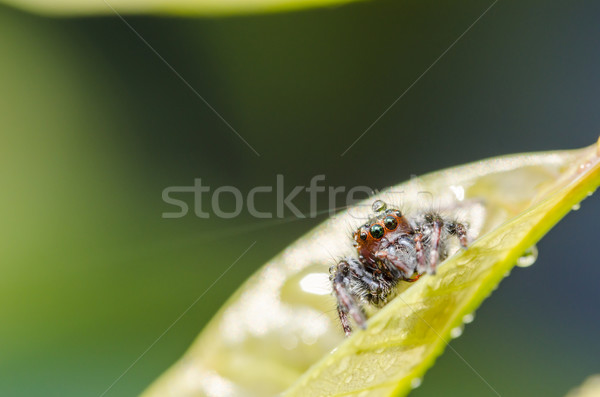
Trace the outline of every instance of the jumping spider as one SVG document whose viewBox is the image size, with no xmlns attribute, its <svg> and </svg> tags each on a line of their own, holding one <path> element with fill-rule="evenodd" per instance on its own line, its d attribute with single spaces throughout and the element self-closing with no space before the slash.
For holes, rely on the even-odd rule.
<svg viewBox="0 0 600 397">
<path fill-rule="evenodd" d="M 333 293 L 337 300 L 337 308 L 341 324 L 346 335 L 350 335 L 352 331 L 349 316 L 361 328 L 366 328 L 367 317 L 362 305 L 369 304 L 379 307 L 383 307 L 392 296 L 396 285 L 401 281 L 414 282 L 425 273 L 435 274 L 437 264 L 448 257 L 448 244 L 450 236 L 455 236 L 464 249 L 467 245 L 467 231 L 463 224 L 447 218 L 435 212 L 419 213 L 411 222 L 396 208 L 387 209 L 387 205 L 381 200 L 373 202 L 374 217 L 354 232 L 354 246 L 357 250 L 358 258 L 346 257 L 330 268 L 330 277 Z"/>
</svg>

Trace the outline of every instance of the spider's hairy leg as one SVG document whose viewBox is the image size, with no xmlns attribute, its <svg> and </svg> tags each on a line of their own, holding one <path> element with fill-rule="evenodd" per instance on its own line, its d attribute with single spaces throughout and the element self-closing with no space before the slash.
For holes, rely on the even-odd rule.
<svg viewBox="0 0 600 397">
<path fill-rule="evenodd" d="M 456 236 L 458 239 L 462 248 L 466 248 L 468 244 L 467 231 L 466 227 L 461 223 L 455 222 L 450 222 L 447 226 L 449 233 Z"/>
<path fill-rule="evenodd" d="M 349 314 L 359 327 L 366 328 L 366 316 L 356 298 L 351 285 L 355 281 L 354 276 L 350 270 L 350 264 L 346 261 L 342 261 L 337 266 L 332 276 L 333 291 L 338 303 L 338 312 L 344 331 L 348 337 L 352 330 L 348 319 Z"/>
<path fill-rule="evenodd" d="M 346 336 L 349 336 L 352 332 L 352 328 L 349 321 L 347 313 L 343 311 L 340 305 L 341 304 L 338 304 L 337 309 L 338 315 L 344 332 Z"/>
<path fill-rule="evenodd" d="M 425 250 L 423 246 L 423 240 L 424 236 L 421 232 L 417 232 L 414 237 L 415 246 L 415 250 L 417 265 L 417 271 L 420 275 L 422 273 L 426 270 L 425 267 L 426 263 L 425 256 Z"/>
<path fill-rule="evenodd" d="M 433 217 L 431 220 L 431 228 L 432 230 L 430 240 L 431 247 L 430 251 L 429 266 L 428 272 L 432 275 L 436 273 L 436 269 L 438 262 L 440 258 L 440 248 L 442 229 L 444 225 L 442 220 L 438 217 Z"/>
</svg>

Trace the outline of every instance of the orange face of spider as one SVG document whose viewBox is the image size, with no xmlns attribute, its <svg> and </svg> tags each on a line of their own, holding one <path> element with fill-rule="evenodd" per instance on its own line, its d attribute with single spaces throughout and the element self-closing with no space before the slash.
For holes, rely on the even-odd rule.
<svg viewBox="0 0 600 397">
<path fill-rule="evenodd" d="M 362 226 L 354 233 L 355 247 L 357 248 L 358 254 L 368 259 L 374 258 L 374 254 L 379 250 L 384 241 L 386 246 L 390 241 L 395 240 L 398 236 L 410 233 L 413 229 L 400 211 L 394 209 L 390 209 L 378 216 L 369 223 Z"/>
</svg>

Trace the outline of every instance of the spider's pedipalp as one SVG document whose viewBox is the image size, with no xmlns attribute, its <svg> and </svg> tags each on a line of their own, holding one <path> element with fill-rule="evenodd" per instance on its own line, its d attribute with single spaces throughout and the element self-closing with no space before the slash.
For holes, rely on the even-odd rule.
<svg viewBox="0 0 600 397">
<path fill-rule="evenodd" d="M 387 250 L 381 250 L 375 253 L 375 257 L 383 261 L 387 261 L 391 266 L 388 266 L 389 270 L 393 272 L 396 269 L 402 272 L 402 275 L 398 275 L 398 277 L 402 276 L 409 277 L 414 271 L 400 258 Z"/>
</svg>

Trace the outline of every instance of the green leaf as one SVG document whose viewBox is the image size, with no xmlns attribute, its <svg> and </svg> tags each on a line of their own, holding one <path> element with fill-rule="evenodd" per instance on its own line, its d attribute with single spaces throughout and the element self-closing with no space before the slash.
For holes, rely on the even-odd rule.
<svg viewBox="0 0 600 397">
<path fill-rule="evenodd" d="M 290 246 L 268 263 L 243 285 L 213 319 L 182 359 L 152 385 L 143 396 L 272 395 L 285 391 L 286 396 L 331 396 L 338 395 L 399 396 L 406 395 L 443 351 L 452 335 L 497 286 L 527 249 L 531 247 L 567 213 L 600 185 L 600 143 L 578 150 L 507 156 L 491 159 L 433 173 L 396 186 L 328 220 Z M 476 238 L 466 250 L 459 251 L 443 263 L 435 276 L 424 276 L 416 283 L 404 283 L 396 298 L 370 318 L 366 330 L 356 332 L 344 341 L 335 310 L 335 301 L 327 291 L 328 268 L 340 257 L 354 254 L 348 232 L 369 215 L 371 202 L 377 198 L 400 206 L 410 215 L 411 209 L 430 207 L 449 213 L 468 223 L 470 238 Z"/>
<path fill-rule="evenodd" d="M 314 7 L 333 6 L 360 0 L 149 0 L 143 1 L 135 0 L 0 0 L 4 3 L 33 12 L 54 15 L 73 15 L 106 14 L 113 15 L 115 11 L 121 14 L 160 14 L 183 15 L 226 15 L 288 11 Z"/>
</svg>

